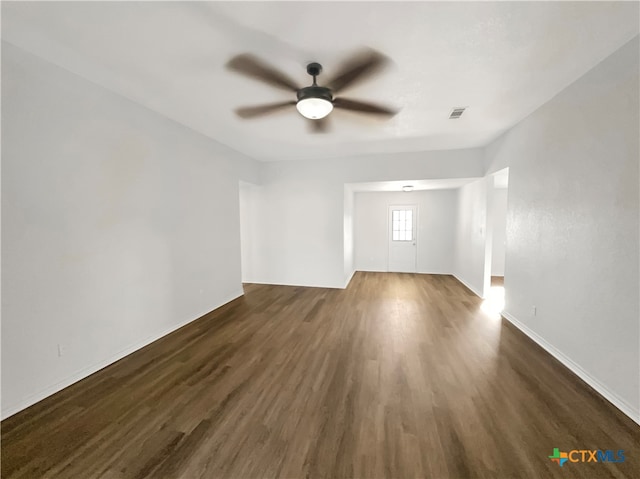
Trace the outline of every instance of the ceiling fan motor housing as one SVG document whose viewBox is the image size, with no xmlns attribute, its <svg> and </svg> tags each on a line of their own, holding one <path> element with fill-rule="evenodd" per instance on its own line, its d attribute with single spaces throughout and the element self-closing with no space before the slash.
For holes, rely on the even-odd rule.
<svg viewBox="0 0 640 479">
<path fill-rule="evenodd" d="M 316 98 L 325 100 L 331 102 L 333 101 L 331 91 L 329 88 L 317 86 L 311 86 L 302 88 L 297 91 L 297 97 L 298 101 L 310 98 Z"/>
</svg>

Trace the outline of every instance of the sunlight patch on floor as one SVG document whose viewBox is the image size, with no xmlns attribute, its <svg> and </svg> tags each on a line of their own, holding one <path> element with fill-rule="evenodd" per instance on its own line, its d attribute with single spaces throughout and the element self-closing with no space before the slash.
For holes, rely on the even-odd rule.
<svg viewBox="0 0 640 479">
<path fill-rule="evenodd" d="M 487 296 L 484 300 L 481 306 L 481 310 L 486 314 L 493 319 L 498 319 L 501 317 L 501 313 L 504 308 L 505 302 L 504 298 L 505 294 L 504 286 L 495 286 L 491 287 Z"/>
</svg>

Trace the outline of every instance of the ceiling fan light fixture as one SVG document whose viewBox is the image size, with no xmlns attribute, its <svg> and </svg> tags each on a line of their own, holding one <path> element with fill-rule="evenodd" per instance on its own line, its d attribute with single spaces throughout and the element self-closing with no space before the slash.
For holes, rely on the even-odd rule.
<svg viewBox="0 0 640 479">
<path fill-rule="evenodd" d="M 332 102 L 323 98 L 315 98 L 303 98 L 297 102 L 296 107 L 300 114 L 306 118 L 315 120 L 324 118 L 330 114 L 333 109 L 333 105 Z"/>
<path fill-rule="evenodd" d="M 333 109 L 333 105 L 331 91 L 327 88 L 317 86 L 314 82 L 314 85 L 300 89 L 297 93 L 297 102 L 296 107 L 300 114 L 306 118 L 313 120 L 321 119 L 330 114 Z"/>
</svg>

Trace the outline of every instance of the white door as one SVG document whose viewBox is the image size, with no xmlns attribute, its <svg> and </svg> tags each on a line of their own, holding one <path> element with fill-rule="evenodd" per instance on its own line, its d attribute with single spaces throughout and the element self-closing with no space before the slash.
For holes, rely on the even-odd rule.
<svg viewBox="0 0 640 479">
<path fill-rule="evenodd" d="M 413 205 L 406 206 L 389 206 L 389 252 L 388 271 L 393 272 L 416 272 L 416 262 L 417 252 L 416 241 L 417 207 Z"/>
</svg>

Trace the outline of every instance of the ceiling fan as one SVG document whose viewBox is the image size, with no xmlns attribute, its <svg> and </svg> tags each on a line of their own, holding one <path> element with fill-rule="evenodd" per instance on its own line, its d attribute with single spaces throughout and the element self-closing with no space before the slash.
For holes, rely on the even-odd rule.
<svg viewBox="0 0 640 479">
<path fill-rule="evenodd" d="M 390 118 L 396 114 L 398 110 L 377 104 L 333 96 L 346 88 L 379 72 L 388 62 L 387 57 L 373 50 L 367 50 L 357 54 L 344 64 L 339 72 L 323 86 L 317 84 L 317 77 L 322 71 L 322 66 L 315 62 L 307 64 L 307 72 L 313 79 L 312 85 L 301 88 L 285 74 L 268 65 L 256 57 L 247 53 L 236 56 L 229 61 L 226 66 L 230 70 L 279 88 L 296 93 L 296 100 L 239 108 L 235 110 L 236 114 L 243 119 L 253 118 L 270 114 L 295 105 L 299 113 L 309 120 L 313 132 L 324 132 L 328 130 L 327 116 L 335 109 L 339 109 Z"/>
</svg>

